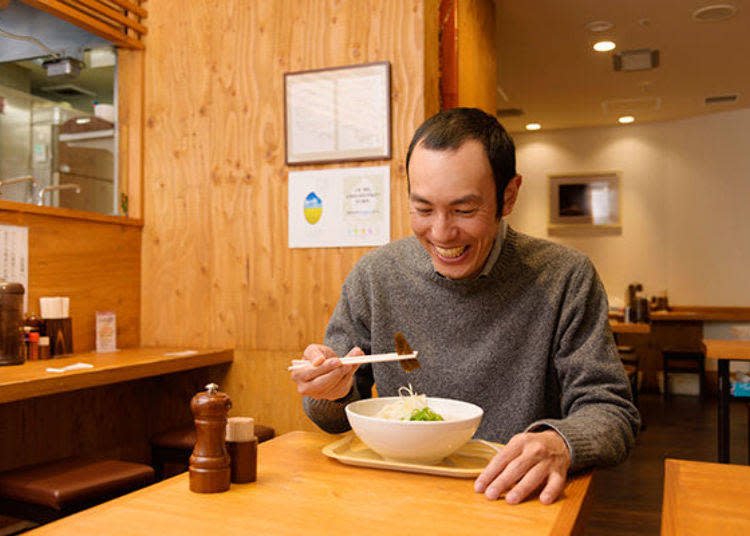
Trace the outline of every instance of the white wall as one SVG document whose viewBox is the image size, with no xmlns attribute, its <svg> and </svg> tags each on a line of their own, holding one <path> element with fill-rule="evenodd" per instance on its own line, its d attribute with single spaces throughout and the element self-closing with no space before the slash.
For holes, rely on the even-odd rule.
<svg viewBox="0 0 750 536">
<path fill-rule="evenodd" d="M 623 297 L 628 283 L 639 281 L 648 295 L 666 288 L 671 303 L 677 305 L 750 306 L 750 108 L 667 122 L 518 134 L 514 136 L 517 148 L 518 170 L 524 177 L 521 195 L 509 222 L 519 231 L 564 243 L 584 252 L 594 261 L 610 297 Z M 548 173 L 607 171 L 621 171 L 622 235 L 548 236 Z"/>
</svg>

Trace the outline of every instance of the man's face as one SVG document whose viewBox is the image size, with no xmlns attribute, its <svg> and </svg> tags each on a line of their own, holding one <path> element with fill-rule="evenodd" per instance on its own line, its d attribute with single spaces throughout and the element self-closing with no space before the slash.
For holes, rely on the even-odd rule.
<svg viewBox="0 0 750 536">
<path fill-rule="evenodd" d="M 432 150 L 424 148 L 421 143 L 413 150 L 409 165 L 410 195 L 410 221 L 412 229 L 422 245 L 430 255 L 435 271 L 450 279 L 461 279 L 476 276 L 481 270 L 491 250 L 499 225 L 496 215 L 497 208 L 496 189 L 490 164 L 483 146 L 478 140 L 466 140 L 457 150 Z"/>
</svg>

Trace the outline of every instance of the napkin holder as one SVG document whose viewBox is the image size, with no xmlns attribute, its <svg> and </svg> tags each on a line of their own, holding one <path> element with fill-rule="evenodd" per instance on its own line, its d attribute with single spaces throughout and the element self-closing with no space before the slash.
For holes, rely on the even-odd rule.
<svg viewBox="0 0 750 536">
<path fill-rule="evenodd" d="M 74 353 L 72 333 L 72 318 L 57 318 L 44 320 L 45 331 L 50 340 L 50 353 L 52 357 L 57 357 L 61 355 L 70 354 Z"/>
</svg>

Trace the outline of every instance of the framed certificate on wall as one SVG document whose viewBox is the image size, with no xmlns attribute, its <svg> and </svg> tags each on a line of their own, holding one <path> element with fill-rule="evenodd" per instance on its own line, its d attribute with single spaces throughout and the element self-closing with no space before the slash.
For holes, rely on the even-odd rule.
<svg viewBox="0 0 750 536">
<path fill-rule="evenodd" d="M 379 62 L 359 65 L 284 73 L 286 163 L 290 165 L 301 164 L 388 159 L 391 155 L 390 116 L 390 62 Z"/>
</svg>

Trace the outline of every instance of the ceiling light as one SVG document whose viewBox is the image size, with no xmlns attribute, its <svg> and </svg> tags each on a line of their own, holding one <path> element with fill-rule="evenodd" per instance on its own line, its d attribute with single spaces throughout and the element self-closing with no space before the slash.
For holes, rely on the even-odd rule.
<svg viewBox="0 0 750 536">
<path fill-rule="evenodd" d="M 635 119 L 633 116 L 622 116 L 618 118 L 618 122 L 622 124 L 626 124 L 633 123 Z"/>
<path fill-rule="evenodd" d="M 594 33 L 598 33 L 607 31 L 613 28 L 614 26 L 613 22 L 600 20 L 598 21 L 592 21 L 586 24 L 586 29 Z"/>
<path fill-rule="evenodd" d="M 616 47 L 615 43 L 611 41 L 599 41 L 593 45 L 594 50 L 601 52 L 611 51 Z"/>
<path fill-rule="evenodd" d="M 735 15 L 737 11 L 737 7 L 731 4 L 725 3 L 720 4 L 715 4 L 704 6 L 693 11 L 692 16 L 693 20 L 697 22 L 714 22 L 728 19 Z"/>
<path fill-rule="evenodd" d="M 532 131 L 541 129 L 541 125 L 538 123 L 528 123 L 530 124 L 526 124 L 525 128 L 528 130 Z"/>
</svg>

